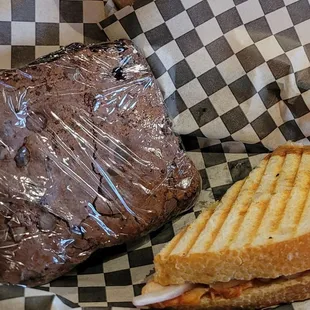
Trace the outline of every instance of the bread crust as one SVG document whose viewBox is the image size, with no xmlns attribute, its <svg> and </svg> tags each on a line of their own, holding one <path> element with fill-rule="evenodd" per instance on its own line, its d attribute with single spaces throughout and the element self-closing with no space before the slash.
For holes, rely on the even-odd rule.
<svg viewBox="0 0 310 310">
<path fill-rule="evenodd" d="M 270 244 L 252 248 L 247 248 L 240 250 L 227 250 L 219 252 L 194 253 L 186 257 L 174 256 L 163 257 L 159 254 L 155 258 L 156 273 L 154 277 L 154 281 L 162 285 L 181 284 L 185 282 L 202 283 L 207 284 L 215 282 L 227 282 L 233 279 L 240 280 L 250 280 L 256 278 L 276 278 L 283 275 L 290 275 L 305 271 L 310 269 L 310 253 L 309 249 L 310 239 L 310 233 L 302 236 L 278 243 Z"/>
<path fill-rule="evenodd" d="M 212 300 L 208 297 L 202 297 L 200 305 L 190 306 L 181 306 L 176 309 L 188 310 L 193 309 L 206 309 L 210 310 L 221 309 L 247 309 L 253 307 L 256 309 L 261 308 L 268 307 L 285 303 L 304 300 L 310 298 L 310 272 L 297 278 L 289 280 L 281 280 L 257 287 L 250 288 L 244 291 L 238 298 L 226 299 L 218 297 Z"/>
</svg>

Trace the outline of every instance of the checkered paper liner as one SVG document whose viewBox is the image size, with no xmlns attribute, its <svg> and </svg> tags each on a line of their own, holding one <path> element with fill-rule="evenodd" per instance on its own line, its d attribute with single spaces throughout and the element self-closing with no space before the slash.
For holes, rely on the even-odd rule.
<svg viewBox="0 0 310 310">
<path fill-rule="evenodd" d="M 89 43 L 106 41 L 106 37 L 98 27 L 97 23 L 106 17 L 103 0 L 97 0 L 21 0 L 0 0 L 0 69 L 6 69 L 19 67 L 31 62 L 41 56 L 45 55 L 73 42 Z"/>
<path fill-rule="evenodd" d="M 134 7 L 128 7 L 111 15 L 111 9 L 107 10 L 109 17 L 101 22 L 99 28 L 96 23 L 105 17 L 102 0 L 23 0 L 0 0 L 0 68 L 19 67 L 62 46 L 76 41 L 89 43 L 130 37 L 145 55 L 163 91 L 170 116 L 174 119 L 174 129 L 182 135 L 183 143 L 203 178 L 203 190 L 200 201 L 192 211 L 136 243 L 99 251 L 89 260 L 67 275 L 35 290 L 21 287 L 0 286 L 0 309 L 53 309 L 62 310 L 82 307 L 86 310 L 112 308 L 131 308 L 132 297 L 139 294 L 145 278 L 153 269 L 153 257 L 182 227 L 195 219 L 202 205 L 220 198 L 233 182 L 246 176 L 261 158 L 264 152 L 287 140 L 301 141 L 307 145 L 310 128 L 306 126 L 309 115 L 309 74 L 310 39 L 309 26 L 310 10 L 308 1 L 280 0 L 214 0 L 210 1 L 192 0 L 139 0 Z M 310 308 L 308 302 L 279 307 L 284 310 L 292 309 L 304 310 Z"/>
<path fill-rule="evenodd" d="M 310 4 L 307 0 L 156 0 L 140 0 L 132 7 L 127 7 L 99 23 L 106 36 L 111 40 L 122 37 L 132 39 L 145 55 L 163 92 L 170 116 L 174 119 L 174 130 L 182 135 L 203 136 L 223 142 L 232 140 L 247 143 L 262 145 L 271 150 L 288 140 L 299 141 L 309 145 L 310 127 L 310 43 Z"/>
</svg>

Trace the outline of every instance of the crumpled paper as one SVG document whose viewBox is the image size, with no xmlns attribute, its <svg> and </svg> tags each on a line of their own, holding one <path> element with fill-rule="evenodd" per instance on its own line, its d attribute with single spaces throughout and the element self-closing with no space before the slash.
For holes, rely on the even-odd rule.
<svg viewBox="0 0 310 310">
<path fill-rule="evenodd" d="M 263 1 L 253 0 L 194 0 L 157 0 L 153 1 L 139 1 L 132 7 L 125 8 L 101 23 L 101 27 L 109 39 L 124 37 L 131 38 L 145 55 L 164 94 L 169 114 L 173 118 L 174 130 L 181 135 L 201 136 L 226 142 L 230 140 L 248 144 L 259 144 L 271 150 L 289 140 L 309 144 L 310 128 L 310 44 L 310 3 L 306 0 Z"/>
</svg>

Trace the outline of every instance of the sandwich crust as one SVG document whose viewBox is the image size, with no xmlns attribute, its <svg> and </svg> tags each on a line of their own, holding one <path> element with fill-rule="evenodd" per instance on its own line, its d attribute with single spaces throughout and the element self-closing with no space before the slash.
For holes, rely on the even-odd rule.
<svg viewBox="0 0 310 310">
<path fill-rule="evenodd" d="M 154 281 L 162 285 L 179 284 L 187 282 L 207 284 L 217 282 L 227 282 L 233 280 L 250 280 L 256 278 L 276 278 L 283 275 L 287 276 L 310 269 L 310 254 L 309 256 L 310 233 L 303 236 L 276 244 L 267 245 L 254 248 L 237 251 L 228 250 L 218 253 L 198 253 L 185 257 L 170 256 L 169 258 L 163 259 L 158 255 L 155 260 L 156 270 Z"/>
</svg>

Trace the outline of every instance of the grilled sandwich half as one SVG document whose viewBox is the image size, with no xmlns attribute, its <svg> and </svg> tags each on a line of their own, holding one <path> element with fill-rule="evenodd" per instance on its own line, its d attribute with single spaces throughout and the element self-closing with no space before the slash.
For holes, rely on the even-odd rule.
<svg viewBox="0 0 310 310">
<path fill-rule="evenodd" d="M 155 258 L 155 274 L 153 280 L 146 284 L 141 295 L 135 298 L 133 303 L 137 306 L 173 307 L 195 309 L 229 309 L 253 307 L 258 308 L 310 298 L 310 147 L 293 144 L 288 144 L 280 147 L 262 160 L 258 167 L 253 170 L 247 178 L 234 184 L 227 192 L 220 201 L 206 208 L 192 224 L 184 228 Z"/>
</svg>

